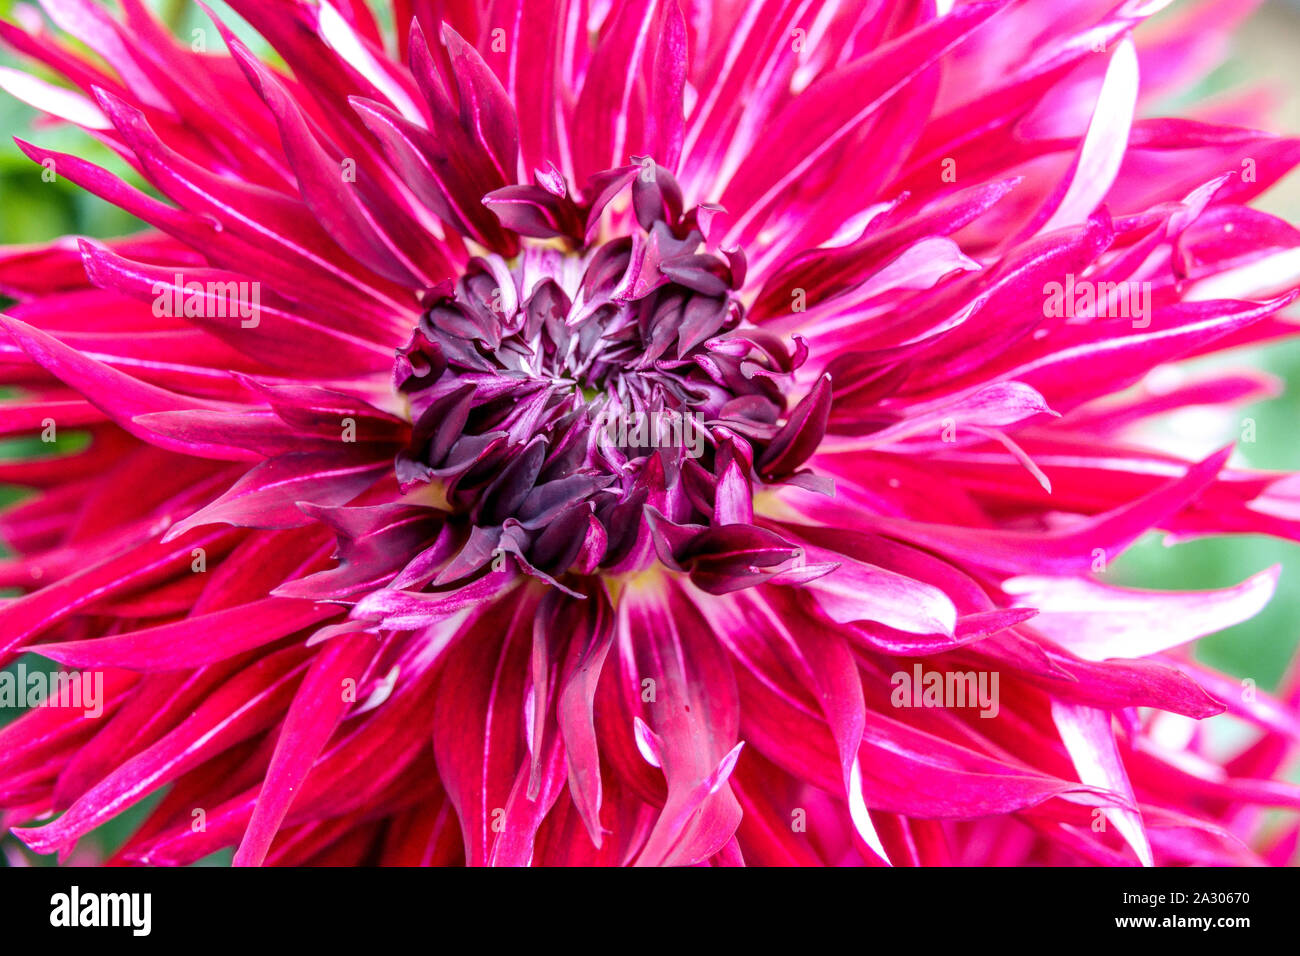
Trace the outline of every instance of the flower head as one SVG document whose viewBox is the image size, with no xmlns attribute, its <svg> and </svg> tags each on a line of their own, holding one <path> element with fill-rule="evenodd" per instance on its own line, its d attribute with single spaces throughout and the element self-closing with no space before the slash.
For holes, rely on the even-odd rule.
<svg viewBox="0 0 1300 956">
<path fill-rule="evenodd" d="M 1107 582 L 1108 563 L 1151 528 L 1179 537 L 1243 531 L 1300 539 L 1294 478 L 1228 467 L 1229 448 L 1192 462 L 1135 443 L 1131 426 L 1182 406 L 1241 403 L 1270 387 L 1252 373 L 1217 373 L 1158 391 L 1147 374 L 1170 361 L 1289 335 L 1300 232 L 1244 203 L 1300 161 L 1300 142 L 1248 129 L 1245 116 L 1143 119 L 1146 100 L 1208 60 L 1213 3 L 1194 6 L 1147 42 L 1132 31 L 1162 3 L 1008 2 L 929 4 L 395 1 L 380 19 L 362 2 L 230 2 L 280 58 L 281 69 L 208 14 L 226 49 L 181 43 L 138 1 L 47 0 L 52 22 L 0 23 L 0 39 L 67 82 L 4 69 L 0 86 L 107 143 L 130 168 L 125 175 L 20 140 L 27 157 L 142 220 L 144 232 L 108 242 L 69 238 L 0 252 L 0 290 L 17 300 L 0 319 L 4 435 L 29 436 L 48 424 L 89 436 L 81 450 L 0 462 L 0 479 L 37 491 L 0 515 L 11 557 L 0 561 L 0 654 L 37 653 L 105 682 L 102 712 L 39 707 L 0 731 L 1 818 L 34 852 L 67 854 L 82 836 L 150 792 L 169 789 L 115 859 L 180 865 L 235 846 L 235 863 L 691 864 L 1285 862 L 1297 826 L 1264 829 L 1263 806 L 1300 807 L 1300 789 L 1279 779 L 1300 729 L 1294 684 L 1271 699 L 1194 663 L 1185 644 L 1257 613 L 1274 589 L 1276 568 L 1220 592 L 1144 592 Z M 1247 748 L 1225 758 L 1198 722 L 1228 710 L 1253 728 Z"/>
</svg>

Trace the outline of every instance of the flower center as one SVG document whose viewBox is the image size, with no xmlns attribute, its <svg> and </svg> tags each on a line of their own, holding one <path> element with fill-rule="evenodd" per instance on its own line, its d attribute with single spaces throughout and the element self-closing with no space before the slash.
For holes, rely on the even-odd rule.
<svg viewBox="0 0 1300 956">
<path fill-rule="evenodd" d="M 791 375 L 804 356 L 746 321 L 735 290 L 744 282 L 744 255 L 707 251 L 700 226 L 701 210 L 681 211 L 680 192 L 665 169 L 656 168 L 651 178 L 636 177 L 628 235 L 587 245 L 581 219 L 594 213 L 557 188 L 519 187 L 547 213 L 531 233 L 547 242 L 528 244 L 510 262 L 492 253 L 472 260 L 461 277 L 425 294 L 425 311 L 409 342 L 398 351 L 394 384 L 410 403 L 412 442 L 396 459 L 397 476 L 405 492 L 436 482 L 450 517 L 480 539 L 486 555 L 508 550 L 548 576 L 627 565 L 647 506 L 678 524 L 708 525 L 719 522 L 719 482 L 732 482 L 725 494 L 752 496 L 753 483 L 778 479 L 794 470 L 782 421 Z"/>
</svg>

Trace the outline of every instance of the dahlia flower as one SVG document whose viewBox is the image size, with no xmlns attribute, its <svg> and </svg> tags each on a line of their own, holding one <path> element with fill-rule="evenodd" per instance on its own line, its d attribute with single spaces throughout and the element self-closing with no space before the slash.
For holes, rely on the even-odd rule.
<svg viewBox="0 0 1300 956">
<path fill-rule="evenodd" d="M 1277 568 L 1218 591 L 1174 593 L 1120 587 L 1109 564 L 1142 534 L 1260 533 L 1300 540 L 1300 479 L 1230 466 L 1230 446 L 1197 461 L 1139 443 L 1134 428 L 1185 406 L 1239 406 L 1272 388 L 1261 374 L 1214 367 L 1162 388 L 1148 374 L 1175 361 L 1291 335 L 1300 231 L 1246 204 L 1300 161 L 1300 142 L 1254 130 L 1257 99 L 1225 101 L 1192 118 L 1151 118 L 1150 102 L 1200 76 L 1219 55 L 1223 2 L 1176 10 L 1136 33 L 1161 0 L 813 3 L 784 0 L 396 0 L 380 12 L 357 0 L 229 0 L 274 57 L 215 15 L 179 39 L 139 1 L 45 0 L 0 26 L 0 38 L 33 67 L 0 71 L 4 89 L 112 148 L 118 171 L 17 138 L 33 162 L 142 220 L 140 232 L 107 242 L 72 236 L 0 253 L 2 435 L 82 434 L 82 444 L 0 461 L 0 480 L 33 491 L 2 513 L 0 653 L 35 653 L 103 683 L 102 708 L 36 707 L 0 731 L 0 818 L 34 853 L 68 856 L 87 833 L 156 790 L 163 795 L 111 862 L 186 864 L 234 847 L 234 864 L 1106 864 L 1287 862 L 1296 842 L 1299 787 L 1283 779 L 1300 727 L 1293 681 L 1273 696 L 1196 663 L 1189 642 L 1256 614 L 1272 594 Z M 1201 721 L 1227 712 L 1240 725 L 1231 750 Z"/>
</svg>

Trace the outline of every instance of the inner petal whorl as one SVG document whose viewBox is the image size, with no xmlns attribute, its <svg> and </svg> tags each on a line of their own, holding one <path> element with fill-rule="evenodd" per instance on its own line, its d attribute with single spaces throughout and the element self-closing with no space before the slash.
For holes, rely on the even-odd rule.
<svg viewBox="0 0 1300 956">
<path fill-rule="evenodd" d="M 740 481 L 749 497 L 755 483 L 785 478 L 809 455 L 793 448 L 808 429 L 807 415 L 793 414 L 782 424 L 793 373 L 802 357 L 772 335 L 747 324 L 736 290 L 744 280 L 744 256 L 737 251 L 708 252 L 694 213 L 682 215 L 675 184 L 661 168 L 659 182 L 633 184 L 636 221 L 629 235 L 567 250 L 553 242 L 529 243 L 510 261 L 491 253 L 472 260 L 459 279 L 428 290 L 420 323 L 396 358 L 395 387 L 410 403 L 412 442 L 396 459 L 397 476 L 405 492 L 436 484 L 450 514 L 499 550 L 508 550 L 549 575 L 614 566 L 628 557 L 649 506 L 675 524 L 706 526 L 718 523 L 718 482 L 727 474 L 732 498 Z"/>
</svg>

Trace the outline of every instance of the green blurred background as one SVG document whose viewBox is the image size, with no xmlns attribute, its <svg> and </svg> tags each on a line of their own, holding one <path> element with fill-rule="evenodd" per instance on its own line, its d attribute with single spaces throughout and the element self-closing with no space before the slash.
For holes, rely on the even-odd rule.
<svg viewBox="0 0 1300 956">
<path fill-rule="evenodd" d="M 1269 688 L 1274 687 L 1297 648 L 1300 617 L 1300 545 L 1259 537 L 1200 540 L 1166 548 L 1158 536 L 1150 535 L 1113 564 L 1112 574 L 1125 583 L 1156 588 L 1197 589 L 1229 586 L 1276 562 L 1284 566 L 1278 592 L 1270 606 L 1253 620 L 1200 641 L 1196 652 L 1206 663 Z M 0 92 L 0 243 L 37 242 L 72 233 L 104 238 L 137 230 L 134 219 L 60 179 L 57 183 L 42 182 L 39 168 L 23 157 L 11 141 L 15 134 L 55 149 L 73 152 L 120 170 L 110 151 L 74 129 L 56 125 L 33 125 L 33 111 Z M 1234 353 L 1219 364 L 1258 366 L 1288 381 L 1286 396 L 1224 415 L 1194 413 L 1161 421 L 1162 434 L 1152 436 L 1203 454 L 1239 437 L 1243 418 L 1256 421 L 1256 442 L 1239 446 L 1233 463 L 1267 469 L 1300 469 L 1300 343 Z M 1167 111 L 1174 112 L 1181 103 L 1245 86 L 1264 85 L 1275 97 L 1272 130 L 1300 135 L 1300 92 L 1295 83 L 1300 46 L 1300 0 L 1271 0 L 1237 33 L 1230 60 Z M 1300 174 L 1294 173 L 1255 204 L 1294 223 L 1300 223 Z M 152 797 L 97 832 L 90 842 L 107 851 L 117 847 L 156 799 Z M 154 0 L 153 4 L 181 35 L 205 22 L 198 7 L 183 0 Z M 22 861 L 48 865 L 53 860 L 32 858 L 9 836 L 0 840 L 0 866 Z M 0 442 L 0 457 L 30 453 L 31 443 Z M 15 0 L 0 0 L 0 14 L 11 20 Z M 237 21 L 218 0 L 211 4 L 229 23 Z M 0 726 L 18 715 L 11 709 L 0 708 Z M 0 504 L 13 499 L 15 492 L 0 485 Z M 29 669 L 48 664 L 31 654 L 24 661 Z M 204 861 L 218 866 L 229 861 L 229 852 Z M 246 29 L 237 32 L 267 52 Z M 13 58 L 0 53 L 0 64 L 19 65 Z M 49 445 L 34 446 L 48 454 Z"/>
</svg>

